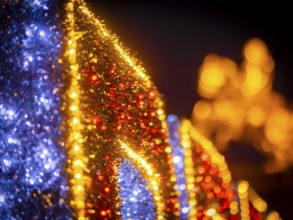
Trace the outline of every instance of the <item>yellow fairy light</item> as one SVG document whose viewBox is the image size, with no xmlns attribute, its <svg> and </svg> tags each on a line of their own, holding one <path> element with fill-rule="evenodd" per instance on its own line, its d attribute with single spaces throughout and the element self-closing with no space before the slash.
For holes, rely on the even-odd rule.
<svg viewBox="0 0 293 220">
<path fill-rule="evenodd" d="M 248 220 L 250 219 L 249 212 L 249 206 L 248 191 L 249 185 L 247 181 L 240 181 L 238 184 L 237 188 L 239 196 L 240 210 L 241 219 L 244 220 Z"/>
<path fill-rule="evenodd" d="M 72 123 L 68 123 L 70 127 L 69 129 L 68 142 L 68 152 L 69 156 L 73 161 L 73 163 L 69 163 L 68 167 L 69 171 L 73 178 L 70 182 L 71 182 L 72 196 L 72 201 L 70 202 L 75 210 L 78 216 L 77 216 L 79 220 L 85 220 L 85 202 L 85 194 L 84 190 L 85 180 L 84 172 L 85 164 L 84 156 L 82 148 L 82 144 L 83 140 L 81 135 L 82 125 L 79 123 L 82 115 L 78 108 L 79 104 L 79 97 L 80 91 L 78 83 L 78 66 L 75 53 L 77 45 L 75 29 L 74 6 L 74 0 L 68 2 L 66 6 L 67 19 L 66 21 L 68 30 L 68 35 L 67 37 L 68 41 L 66 50 L 65 55 L 68 59 L 68 62 L 71 67 L 69 74 L 70 79 L 70 83 L 69 87 L 67 91 L 67 97 L 71 98 L 65 98 L 64 102 L 67 103 L 71 111 L 68 111 L 68 121 L 72 121 Z M 77 154 L 76 151 L 80 151 Z"/>
<path fill-rule="evenodd" d="M 190 219 L 197 218 L 197 208 L 199 201 L 197 201 L 196 184 L 203 182 L 208 182 L 211 180 L 211 176 L 204 177 L 200 175 L 201 171 L 201 168 L 196 172 L 194 160 L 193 155 L 196 154 L 196 148 L 193 148 L 195 143 L 200 145 L 204 153 L 203 156 L 208 157 L 213 165 L 219 169 L 218 178 L 220 178 L 223 183 L 216 191 L 221 190 L 220 187 L 224 187 L 227 193 L 226 195 L 228 200 L 232 199 L 233 193 L 232 195 L 231 176 L 224 158 L 217 150 L 210 141 L 205 138 L 199 131 L 192 126 L 190 120 L 183 120 L 180 128 L 181 140 L 181 144 L 184 149 L 185 158 L 184 159 L 187 188 L 189 195 L 189 205 L 195 208 L 189 211 Z M 204 212 L 206 216 L 213 216 L 213 219 L 223 219 L 224 213 L 218 213 L 217 209 L 214 205 L 213 201 L 211 204 L 206 203 L 208 209 Z"/>
<path fill-rule="evenodd" d="M 190 219 L 196 219 L 197 217 L 197 211 L 196 204 L 197 206 L 196 194 L 194 190 L 195 188 L 194 180 L 195 174 L 194 165 L 192 157 L 192 142 L 191 142 L 189 134 L 190 130 L 190 124 L 186 119 L 184 122 L 183 120 L 181 127 L 180 126 L 181 140 L 181 145 L 183 146 L 184 150 L 184 157 L 185 155 L 184 162 L 185 167 L 184 169 L 186 177 L 186 182 L 189 198 L 189 204 L 192 208 L 189 211 L 189 215 Z"/>
<path fill-rule="evenodd" d="M 155 173 L 152 166 L 148 164 L 148 162 L 142 158 L 142 157 L 135 153 L 132 149 L 128 147 L 128 145 L 122 142 L 119 143 L 121 143 L 121 147 L 126 154 L 129 158 L 132 161 L 136 164 L 143 173 L 147 174 L 148 187 L 152 190 L 155 204 L 156 204 L 157 219 L 164 219 L 164 215 L 163 210 L 164 205 L 162 202 L 161 194 L 160 189 L 159 175 Z"/>
<path fill-rule="evenodd" d="M 237 201 L 232 201 L 230 204 L 230 214 L 233 215 L 237 215 L 238 213 L 238 205 Z"/>
<path fill-rule="evenodd" d="M 247 196 L 249 196 L 249 200 L 250 200 L 253 206 L 258 212 L 263 213 L 267 210 L 267 203 L 257 194 L 253 188 L 249 187 L 248 191 L 249 195 Z"/>
<path fill-rule="evenodd" d="M 273 211 L 271 212 L 267 215 L 267 216 L 266 220 L 281 220 L 281 217 L 280 216 L 277 212 Z"/>
<path fill-rule="evenodd" d="M 151 81 L 150 81 L 148 76 L 145 74 L 145 70 L 140 66 L 135 63 L 134 61 L 129 55 L 123 48 L 119 43 L 118 39 L 114 39 L 113 42 L 115 49 L 119 52 L 121 57 L 133 68 L 139 77 L 143 79 L 150 85 L 151 85 Z M 79 7 L 84 14 L 85 15 L 92 19 L 94 19 L 95 23 L 97 25 L 97 29 L 101 34 L 102 32 L 103 37 L 106 38 L 110 36 L 113 37 L 110 33 L 98 19 L 94 18 L 94 15 L 85 7 L 87 6 L 79 6 Z"/>
<path fill-rule="evenodd" d="M 188 120 L 184 123 L 188 124 L 190 132 L 190 136 L 192 139 L 200 144 L 204 150 L 211 158 L 212 163 L 216 164 L 219 167 L 220 173 L 221 171 L 220 176 L 225 184 L 229 184 L 231 181 L 231 174 L 225 161 L 225 160 L 224 156 L 220 154 L 216 148 L 212 143 L 211 141 L 210 141 L 206 138 L 193 126 L 191 124 Z"/>
</svg>

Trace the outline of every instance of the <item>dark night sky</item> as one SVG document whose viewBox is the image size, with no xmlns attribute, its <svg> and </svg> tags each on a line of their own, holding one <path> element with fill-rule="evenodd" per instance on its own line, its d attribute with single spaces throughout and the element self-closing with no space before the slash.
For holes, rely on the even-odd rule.
<svg viewBox="0 0 293 220">
<path fill-rule="evenodd" d="M 291 31 L 293 24 L 293 14 L 288 4 L 279 2 L 261 4 L 254 1 L 235 1 L 231 3 L 219 1 L 215 4 L 199 3 L 189 0 L 162 2 L 164 1 L 118 1 L 110 0 L 106 1 L 88 0 L 89 6 L 100 18 L 104 20 L 108 28 L 118 35 L 123 43 L 141 60 L 157 86 L 160 92 L 164 94 L 168 114 L 174 113 L 180 116 L 190 117 L 194 104 L 198 99 L 195 88 L 197 71 L 205 56 L 209 53 L 214 53 L 227 56 L 240 63 L 243 44 L 252 37 L 258 37 L 266 42 L 275 61 L 276 69 L 274 84 L 274 89 L 282 93 L 285 97 L 293 102 L 293 85 L 291 87 L 293 67 L 292 57 L 293 47 L 293 35 Z M 293 203 L 289 197 L 293 197 L 293 173 L 292 169 L 286 173 L 267 176 L 244 175 L 260 193 L 262 197 L 266 199 L 271 207 L 279 211 L 284 219 L 293 219 L 293 215 L 290 210 Z M 227 153 L 228 164 L 230 158 L 242 159 L 243 153 L 237 148 Z M 252 165 L 246 165 L 239 168 L 246 173 L 251 173 L 249 169 L 254 169 Z M 257 159 L 259 155 L 249 151 L 245 152 L 252 158 Z M 237 164 L 233 161 L 229 165 L 232 171 L 237 172 L 237 168 L 232 167 Z"/>
</svg>

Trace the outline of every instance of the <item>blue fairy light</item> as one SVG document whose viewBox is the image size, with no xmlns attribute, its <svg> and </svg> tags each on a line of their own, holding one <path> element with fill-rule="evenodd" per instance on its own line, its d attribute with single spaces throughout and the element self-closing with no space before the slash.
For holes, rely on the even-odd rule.
<svg viewBox="0 0 293 220">
<path fill-rule="evenodd" d="M 155 204 L 153 199 L 153 195 L 151 191 L 147 187 L 147 182 L 142 177 L 139 170 L 135 168 L 133 164 L 129 160 L 124 159 L 123 163 L 119 166 L 119 170 L 118 183 L 120 190 L 120 198 L 122 199 L 121 206 L 121 211 L 122 219 L 145 220 L 152 220 L 156 218 Z"/>
<path fill-rule="evenodd" d="M 60 26 L 56 16 L 56 0 L 32 0 L 15 1 L 4 1 L 0 8 L 0 219 L 71 219 L 70 211 L 65 202 L 68 187 L 63 172 L 63 168 L 65 164 L 65 156 L 64 149 L 58 144 L 61 134 L 58 129 L 62 120 L 60 112 L 60 98 L 58 92 L 60 78 L 62 70 L 57 61 L 60 54 L 60 45 L 61 39 Z"/>
<path fill-rule="evenodd" d="M 189 219 L 189 213 L 188 215 L 190 208 L 188 202 L 189 197 L 188 196 L 188 192 L 186 188 L 186 178 L 184 170 L 184 149 L 181 145 L 180 135 L 179 132 L 180 122 L 177 116 L 175 115 L 169 115 L 167 118 L 167 122 L 168 126 L 170 143 L 172 149 L 173 163 L 175 167 L 175 171 L 177 183 L 177 189 L 179 192 L 179 196 L 178 194 L 180 206 L 180 219 L 182 220 Z"/>
</svg>

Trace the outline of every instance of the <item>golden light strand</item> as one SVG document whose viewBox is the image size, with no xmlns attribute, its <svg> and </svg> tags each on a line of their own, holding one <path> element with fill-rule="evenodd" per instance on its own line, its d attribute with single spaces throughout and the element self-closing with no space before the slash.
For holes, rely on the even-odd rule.
<svg viewBox="0 0 293 220">
<path fill-rule="evenodd" d="M 69 110 L 69 114 L 68 123 L 70 127 L 69 129 L 68 146 L 68 151 L 69 157 L 68 161 L 69 167 L 69 172 L 73 178 L 70 181 L 72 193 L 72 201 L 70 201 L 70 205 L 74 208 L 77 214 L 78 220 L 85 220 L 85 199 L 85 193 L 84 189 L 85 185 L 85 179 L 84 172 L 86 160 L 85 159 L 83 149 L 83 139 L 81 133 L 83 127 L 81 123 L 81 114 L 79 106 L 80 102 L 80 94 L 79 83 L 78 81 L 80 77 L 79 72 L 79 67 L 76 60 L 77 36 L 74 26 L 75 26 L 74 9 L 74 0 L 72 0 L 67 3 L 66 8 L 66 21 L 68 34 L 67 38 L 68 40 L 65 54 L 68 58 L 68 62 L 70 66 L 70 70 L 69 73 L 71 78 L 69 87 L 66 93 L 66 103 L 68 103 Z"/>
<path fill-rule="evenodd" d="M 151 82 L 148 77 L 145 73 L 145 69 L 140 66 L 137 66 L 135 62 L 123 48 L 119 43 L 118 38 L 114 36 L 110 32 L 110 31 L 106 29 L 102 23 L 97 19 L 96 19 L 94 15 L 85 5 L 78 6 L 84 14 L 85 15 L 90 19 L 93 19 L 94 22 L 97 26 L 98 31 L 102 32 L 103 38 L 109 38 L 109 37 L 113 38 L 112 41 L 115 48 L 119 53 L 122 58 L 128 63 L 130 67 L 132 67 L 137 75 L 138 76 L 146 81 L 150 88 Z"/>
<path fill-rule="evenodd" d="M 184 150 L 184 157 L 185 155 L 184 162 L 185 167 L 184 169 L 186 177 L 186 183 L 189 196 L 189 205 L 193 208 L 189 210 L 189 215 L 190 219 L 196 219 L 197 217 L 197 213 L 196 204 L 197 206 L 196 194 L 194 190 L 195 188 L 195 174 L 194 165 L 192 157 L 192 143 L 190 139 L 189 133 L 190 129 L 190 125 L 189 121 L 185 120 L 184 120 L 180 128 L 181 138 L 181 145 L 183 146 Z"/>
<path fill-rule="evenodd" d="M 223 181 L 225 184 L 229 184 L 231 181 L 231 174 L 225 161 L 225 159 L 223 155 L 221 155 L 212 143 L 211 141 L 210 141 L 206 138 L 193 126 L 191 124 L 189 121 L 186 121 L 186 123 L 189 123 L 190 131 L 190 136 L 192 139 L 193 140 L 199 143 L 207 154 L 210 156 L 212 163 L 216 164 L 219 168 L 220 172 L 220 176 L 222 177 Z"/>
<path fill-rule="evenodd" d="M 241 220 L 250 220 L 249 205 L 248 191 L 249 185 L 247 181 L 240 181 L 237 186 L 238 193 L 239 197 L 240 212 Z"/>
<path fill-rule="evenodd" d="M 121 147 L 125 153 L 126 153 L 130 160 L 134 162 L 139 168 L 140 170 L 146 174 L 148 187 L 152 190 L 154 201 L 156 205 L 157 220 L 158 219 L 164 219 L 163 209 L 164 205 L 162 202 L 162 200 L 160 192 L 160 184 L 159 180 L 160 180 L 159 174 L 155 173 L 154 168 L 150 165 L 142 157 L 135 153 L 132 149 L 128 147 L 128 145 L 122 142 L 119 143 L 121 143 Z"/>
<path fill-rule="evenodd" d="M 253 206 L 258 212 L 262 213 L 266 212 L 267 208 L 267 204 L 256 192 L 253 188 L 249 187 L 248 192 L 249 199 L 251 202 Z"/>
</svg>

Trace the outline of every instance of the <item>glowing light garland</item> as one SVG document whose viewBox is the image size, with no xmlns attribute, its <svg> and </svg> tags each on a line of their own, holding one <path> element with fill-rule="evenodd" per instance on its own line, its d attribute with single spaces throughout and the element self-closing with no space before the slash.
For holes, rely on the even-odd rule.
<svg viewBox="0 0 293 220">
<path fill-rule="evenodd" d="M 189 213 L 190 217 L 202 219 L 205 216 L 209 216 L 215 219 L 224 219 L 230 216 L 230 206 L 233 196 L 233 191 L 231 183 L 231 175 L 226 164 L 223 156 L 218 153 L 215 147 L 194 128 L 188 120 L 183 120 L 180 128 L 181 136 L 181 143 L 185 151 L 185 171 L 187 182 L 187 188 L 189 191 L 189 205 L 193 206 Z"/>
<path fill-rule="evenodd" d="M 176 176 L 177 186 L 176 190 L 180 192 L 178 196 L 179 197 L 180 207 L 180 219 L 184 220 L 185 219 L 189 219 L 189 210 L 193 208 L 189 206 L 189 197 L 187 187 L 187 179 L 185 173 L 185 158 L 186 154 L 184 149 L 181 144 L 181 137 L 179 131 L 180 123 L 178 117 L 174 115 L 169 115 L 167 118 L 168 127 L 169 132 L 170 144 L 172 149 L 173 161 L 176 171 L 175 170 Z M 188 186 L 192 188 L 193 185 Z"/>
<path fill-rule="evenodd" d="M 67 110 L 63 109 L 68 116 L 65 122 L 69 127 L 67 144 L 69 157 L 68 162 L 69 166 L 68 171 L 71 175 L 71 179 L 70 182 L 73 193 L 73 197 L 70 203 L 73 208 L 77 210 L 78 220 L 85 220 L 85 184 L 86 178 L 84 174 L 86 167 L 86 159 L 84 155 L 82 131 L 84 128 L 82 124 L 81 125 L 82 121 L 80 109 L 80 104 L 81 94 L 79 86 L 80 73 L 79 72 L 79 66 L 77 63 L 77 57 L 76 53 L 77 49 L 77 38 L 80 37 L 75 30 L 74 3 L 74 1 L 69 1 L 66 6 L 66 18 L 65 23 L 67 23 L 67 29 L 68 33 L 67 40 L 67 45 L 65 55 L 68 59 L 68 63 L 70 66 L 70 73 L 65 77 L 70 78 L 70 84 L 66 92 L 63 105 L 64 107 L 66 103 Z"/>
<path fill-rule="evenodd" d="M 195 174 L 194 165 L 192 157 L 192 143 L 190 139 L 189 132 L 189 126 L 185 126 L 184 122 L 180 128 L 181 138 L 181 144 L 185 150 L 184 169 L 186 176 L 186 186 L 188 191 L 189 201 L 189 206 L 191 206 L 191 208 L 189 212 L 190 219 L 197 218 L 197 207 L 196 209 L 197 202 L 195 188 L 195 179 L 196 175 Z"/>
</svg>

